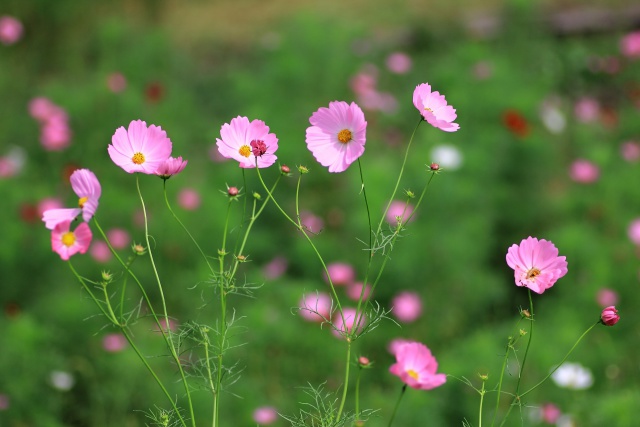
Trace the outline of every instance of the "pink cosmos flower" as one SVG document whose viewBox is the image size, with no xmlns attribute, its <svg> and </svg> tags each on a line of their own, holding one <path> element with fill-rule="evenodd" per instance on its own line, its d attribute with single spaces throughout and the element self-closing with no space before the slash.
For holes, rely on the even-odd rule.
<svg viewBox="0 0 640 427">
<path fill-rule="evenodd" d="M 172 149 L 172 144 L 165 131 L 160 127 L 153 125 L 147 126 L 145 121 L 135 120 L 130 123 L 127 131 L 123 126 L 117 129 L 112 137 L 112 143 L 108 147 L 108 152 L 113 162 L 124 170 L 129 173 L 140 172 L 146 174 L 155 174 L 157 169 L 170 157 Z"/>
<path fill-rule="evenodd" d="M 114 353 L 122 351 L 127 345 L 127 341 L 124 335 L 120 333 L 111 333 L 104 336 L 102 342 L 103 349 L 108 352 Z"/>
<path fill-rule="evenodd" d="M 231 120 L 230 124 L 225 123 L 221 128 L 220 132 L 222 139 L 217 139 L 216 144 L 221 155 L 227 158 L 231 158 L 239 162 L 239 166 L 243 168 L 252 168 L 256 167 L 256 161 L 259 168 L 269 167 L 275 163 L 277 157 L 274 153 L 278 148 L 278 139 L 274 133 L 269 133 L 269 128 L 262 120 L 254 120 L 250 122 L 248 118 L 239 116 Z"/>
<path fill-rule="evenodd" d="M 286 271 L 288 267 L 288 263 L 287 259 L 283 256 L 277 256 L 274 258 L 263 267 L 263 273 L 266 279 L 274 280 L 282 276 Z"/>
<path fill-rule="evenodd" d="M 336 286 L 344 285 L 348 285 L 354 282 L 355 276 L 355 270 L 350 264 L 342 262 L 334 262 L 327 265 L 327 270 L 332 283 Z M 324 277 L 325 281 L 329 282 L 328 281 L 325 272 Z"/>
<path fill-rule="evenodd" d="M 194 210 L 198 208 L 201 203 L 201 199 L 199 193 L 195 189 L 189 188 L 182 188 L 178 194 L 178 203 L 183 209 L 188 210 Z"/>
<path fill-rule="evenodd" d="M 457 117 L 455 109 L 447 104 L 445 97 L 438 92 L 432 92 L 431 87 L 428 83 L 424 83 L 417 86 L 413 94 L 413 103 L 423 117 L 428 123 L 437 128 L 447 132 L 453 132 L 459 130 L 459 125 L 453 122 Z"/>
<path fill-rule="evenodd" d="M 23 31 L 23 27 L 20 21 L 13 17 L 5 15 L 0 17 L 0 42 L 6 45 L 10 45 L 15 43 L 21 39 Z"/>
<path fill-rule="evenodd" d="M 414 389 L 429 390 L 440 386 L 446 382 L 446 374 L 436 374 L 438 366 L 436 359 L 432 355 L 430 350 L 423 344 L 416 342 L 409 342 L 400 346 L 395 353 L 396 363 L 391 366 L 389 370 L 392 374 L 397 376 L 406 384 Z"/>
<path fill-rule="evenodd" d="M 112 254 L 106 242 L 102 240 L 96 240 L 90 245 L 89 253 L 94 260 L 101 263 L 106 263 L 112 258 Z"/>
<path fill-rule="evenodd" d="M 393 226 L 397 225 L 398 221 L 398 216 L 404 224 L 404 218 L 409 218 L 413 212 L 414 208 L 411 204 L 407 204 L 406 202 L 395 200 L 390 205 L 386 215 L 386 221 Z M 410 219 L 413 220 L 414 216 Z"/>
<path fill-rule="evenodd" d="M 347 296 L 352 300 L 357 301 L 359 300 L 364 288 L 363 300 L 367 300 L 369 298 L 372 288 L 368 283 L 365 287 L 362 283 L 355 283 L 347 285 L 346 292 Z"/>
<path fill-rule="evenodd" d="M 309 211 L 300 211 L 300 220 L 302 224 L 306 230 L 312 233 L 318 233 L 322 230 L 324 226 L 324 222 L 322 218 L 316 215 Z"/>
<path fill-rule="evenodd" d="M 253 413 L 253 419 L 257 424 L 262 425 L 268 425 L 272 424 L 277 420 L 278 416 L 277 412 L 275 408 L 270 406 L 265 406 L 261 407 L 257 407 Z"/>
<path fill-rule="evenodd" d="M 606 288 L 602 288 L 597 292 L 596 299 L 597 303 L 603 307 L 614 306 L 618 301 L 618 294 L 614 290 Z"/>
<path fill-rule="evenodd" d="M 308 148 L 319 163 L 328 168 L 329 172 L 335 173 L 344 171 L 364 153 L 365 148 L 367 123 L 365 119 L 364 114 L 358 105 L 354 103 L 348 104 L 343 101 L 334 101 L 329 104 L 329 108 L 322 107 L 312 114 L 309 120 L 312 126 L 308 127 L 306 131 L 306 142 Z"/>
<path fill-rule="evenodd" d="M 78 169 L 72 173 L 70 180 L 72 188 L 79 198 L 77 208 L 63 209 L 51 209 L 44 212 L 42 218 L 45 223 L 46 228 L 53 229 L 58 223 L 75 219 L 78 215 L 82 213 L 84 222 L 90 221 L 97 209 L 99 199 L 101 195 L 101 186 L 94 173 L 87 169 Z"/>
<path fill-rule="evenodd" d="M 127 81 L 123 74 L 118 72 L 115 72 L 110 74 L 107 78 L 107 86 L 111 92 L 115 93 L 119 93 L 125 90 L 127 85 Z"/>
<path fill-rule="evenodd" d="M 543 239 L 539 240 L 537 238 L 529 237 L 521 241 L 520 245 L 515 244 L 510 247 L 506 256 L 506 262 L 514 271 L 515 282 L 517 286 L 524 286 L 537 293 L 542 294 L 547 289 L 553 286 L 558 279 L 564 276 L 567 272 L 567 266 L 566 257 L 562 256 L 558 257 L 558 250 L 552 242 Z"/>
<path fill-rule="evenodd" d="M 412 322 L 418 319 L 422 313 L 422 302 L 420 296 L 414 292 L 405 291 L 398 294 L 392 299 L 392 313 L 396 319 L 401 322 L 408 323 Z"/>
<path fill-rule="evenodd" d="M 583 98 L 578 99 L 574 107 L 574 113 L 577 119 L 581 122 L 586 123 L 593 122 L 597 120 L 600 114 L 600 105 L 597 99 L 589 97 L 583 97 Z"/>
<path fill-rule="evenodd" d="M 161 164 L 158 168 L 155 173 L 164 179 L 168 179 L 168 178 L 181 172 L 186 166 L 188 162 L 187 160 L 183 160 L 181 156 L 177 158 L 170 157 Z"/>
<path fill-rule="evenodd" d="M 388 343 L 387 350 L 393 355 L 395 355 L 401 346 L 405 344 L 413 342 L 414 341 L 402 338 L 395 338 Z"/>
<path fill-rule="evenodd" d="M 387 57 L 386 61 L 386 65 L 389 70 L 394 73 L 399 74 L 405 74 L 410 71 L 412 65 L 412 61 L 410 57 L 406 53 L 400 52 L 394 52 Z"/>
<path fill-rule="evenodd" d="M 321 293 L 316 293 L 305 295 L 300 302 L 300 307 L 299 314 L 306 320 L 314 322 L 322 322 L 331 316 L 332 300 L 328 294 L 320 292 Z"/>
<path fill-rule="evenodd" d="M 627 57 L 633 59 L 640 58 L 640 31 L 636 31 L 628 34 L 624 36 L 621 40 L 621 46 L 620 44 L 622 54 Z"/>
<path fill-rule="evenodd" d="M 632 243 L 633 243 L 638 246 L 640 246 L 640 218 L 635 218 L 630 224 L 628 228 L 628 236 Z"/>
<path fill-rule="evenodd" d="M 339 311 L 336 311 L 334 315 L 333 324 L 335 328 L 331 331 L 337 338 L 344 338 L 344 333 L 352 333 L 355 325 L 358 325 L 357 333 L 362 331 L 366 324 L 366 318 L 364 313 L 361 313 L 356 319 L 356 309 L 348 307 L 343 309 L 343 315 L 342 317 Z M 343 321 L 343 317 L 344 316 L 344 323 Z M 346 323 L 346 329 L 345 326 L 345 321 Z"/>
<path fill-rule="evenodd" d="M 587 184 L 592 183 L 598 180 L 600 173 L 598 166 L 591 162 L 587 160 L 582 159 L 578 159 L 572 163 L 570 170 L 570 175 L 571 179 L 578 183 Z"/>
<path fill-rule="evenodd" d="M 551 403 L 547 403 L 542 406 L 541 411 L 541 415 L 542 421 L 548 424 L 555 424 L 562 414 L 560 409 L 555 405 Z"/>
<path fill-rule="evenodd" d="M 601 321 L 604 325 L 608 326 L 612 326 L 616 324 L 620 320 L 620 316 L 618 314 L 618 310 L 613 305 L 608 307 L 604 308 L 601 314 Z"/>
<path fill-rule="evenodd" d="M 640 158 L 640 146 L 637 142 L 631 141 L 627 141 L 621 145 L 621 153 L 623 158 L 628 162 L 637 162 Z"/>
<path fill-rule="evenodd" d="M 90 229 L 86 222 L 81 223 L 74 231 L 70 231 L 70 221 L 65 221 L 57 224 L 53 229 L 51 235 L 52 250 L 58 253 L 63 260 L 67 261 L 70 257 L 78 252 L 82 254 L 86 253 L 91 242 L 92 234 Z"/>
<path fill-rule="evenodd" d="M 114 249 L 123 249 L 129 246 L 131 239 L 129 234 L 126 230 L 118 228 L 113 228 L 106 233 L 108 239 Z"/>
</svg>

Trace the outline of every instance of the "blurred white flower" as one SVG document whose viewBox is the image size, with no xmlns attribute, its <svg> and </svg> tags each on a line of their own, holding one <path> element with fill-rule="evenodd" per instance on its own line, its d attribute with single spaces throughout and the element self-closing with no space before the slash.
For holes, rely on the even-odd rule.
<svg viewBox="0 0 640 427">
<path fill-rule="evenodd" d="M 552 380 L 560 387 L 578 390 L 589 388 L 593 383 L 593 375 L 588 369 L 577 363 L 565 363 L 552 374 Z"/>
<path fill-rule="evenodd" d="M 71 389 L 75 383 L 75 379 L 70 373 L 63 371 L 52 371 L 50 374 L 50 381 L 52 386 L 58 390 L 63 391 L 67 391 Z"/>
<path fill-rule="evenodd" d="M 443 144 L 434 147 L 431 152 L 431 161 L 439 164 L 441 168 L 444 168 L 450 170 L 456 170 L 461 166 L 462 162 L 462 154 L 456 147 L 452 145 Z"/>
<path fill-rule="evenodd" d="M 563 415 L 559 417 L 556 423 L 556 427 L 574 427 L 577 425 L 576 424 L 570 414 L 564 414 Z"/>
<path fill-rule="evenodd" d="M 558 108 L 552 107 L 550 108 L 543 108 L 541 112 L 541 118 L 543 123 L 549 132 L 555 134 L 559 134 L 563 132 L 566 126 L 566 120 L 564 115 Z"/>
</svg>

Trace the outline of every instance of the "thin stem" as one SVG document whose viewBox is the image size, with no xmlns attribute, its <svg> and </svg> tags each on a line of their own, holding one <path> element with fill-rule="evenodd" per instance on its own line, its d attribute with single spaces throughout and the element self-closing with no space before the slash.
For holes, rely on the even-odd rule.
<svg viewBox="0 0 640 427">
<path fill-rule="evenodd" d="M 486 392 L 485 389 L 485 382 L 484 379 L 482 382 L 482 386 L 480 392 L 480 398 L 479 413 L 478 418 L 479 416 L 479 422 L 478 427 L 482 427 L 482 420 L 483 406 L 484 396 Z"/>
<path fill-rule="evenodd" d="M 527 288 L 530 307 L 530 314 L 531 324 L 529 333 L 529 337 L 523 358 L 522 364 L 521 364 L 518 377 L 515 394 L 518 398 L 521 382 L 522 376 L 530 347 L 531 345 L 534 327 L 534 321 L 535 323 L 533 304 L 531 290 Z"/>
<path fill-rule="evenodd" d="M 69 260 L 67 262 L 72 272 L 73 273 L 94 302 L 106 317 L 115 325 L 119 326 L 120 325 L 112 311 L 110 305 L 108 305 L 109 311 L 105 310 L 103 306 L 100 302 L 95 296 L 82 277 L 77 272 Z"/>
<path fill-rule="evenodd" d="M 339 421 L 341 417 L 345 403 L 346 399 L 349 381 L 350 362 L 351 356 L 351 341 L 349 337 L 347 337 L 347 352 L 346 363 L 344 384 L 343 389 L 343 393 L 340 405 L 337 416 L 336 421 Z M 345 330 L 347 329 L 345 324 Z"/>
<path fill-rule="evenodd" d="M 204 339 L 205 356 L 206 366 L 208 376 L 209 384 L 211 388 L 212 394 L 215 396 L 216 391 L 212 376 L 210 359 L 209 356 L 209 339 L 207 331 L 200 331 L 203 335 Z M 213 416 L 212 425 L 215 426 L 216 420 L 215 404 L 214 406 L 214 412 Z"/>
<path fill-rule="evenodd" d="M 391 427 L 394 419 L 401 400 L 407 388 L 407 384 L 404 384 L 401 391 L 400 395 L 397 401 L 393 411 L 389 422 L 388 427 Z"/>
<path fill-rule="evenodd" d="M 360 417 L 359 402 L 360 392 L 359 394 L 360 388 L 360 382 L 362 371 L 363 369 L 359 362 L 358 364 L 359 368 L 358 371 L 355 388 L 355 423 L 357 423 L 358 422 Z"/>
</svg>

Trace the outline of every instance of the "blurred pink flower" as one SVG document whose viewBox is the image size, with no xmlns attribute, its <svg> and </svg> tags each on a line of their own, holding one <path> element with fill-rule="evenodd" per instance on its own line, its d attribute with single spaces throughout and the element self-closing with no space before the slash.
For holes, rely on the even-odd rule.
<svg viewBox="0 0 640 427">
<path fill-rule="evenodd" d="M 404 291 L 395 296 L 392 301 L 392 314 L 399 322 L 409 323 L 418 319 L 422 313 L 422 302 L 420 297 L 416 292 Z"/>
<path fill-rule="evenodd" d="M 12 16 L 5 15 L 0 17 L 0 42 L 6 45 L 10 45 L 16 43 L 22 37 L 23 29 L 21 22 Z"/>
<path fill-rule="evenodd" d="M 446 374 L 436 374 L 438 366 L 436 359 L 425 345 L 417 342 L 411 342 L 400 345 L 395 353 L 396 363 L 391 366 L 389 370 L 392 374 L 397 376 L 406 384 L 414 389 L 429 390 L 440 386 L 446 382 Z"/>
<path fill-rule="evenodd" d="M 10 406 L 10 402 L 9 397 L 5 394 L 0 394 L 0 411 L 2 411 L 7 410 Z"/>
<path fill-rule="evenodd" d="M 578 121 L 585 123 L 594 122 L 599 118 L 600 112 L 600 105 L 597 99 L 590 97 L 582 97 L 576 101 L 574 108 L 574 114 Z"/>
<path fill-rule="evenodd" d="M 640 218 L 635 218 L 630 224 L 628 228 L 628 236 L 632 243 L 633 243 L 638 246 L 640 246 Z"/>
<path fill-rule="evenodd" d="M 328 294 L 320 292 L 305 295 L 300 302 L 299 312 L 302 317 L 306 320 L 314 322 L 322 322 L 331 317 L 332 299 Z"/>
<path fill-rule="evenodd" d="M 155 174 L 156 170 L 170 157 L 172 149 L 172 143 L 162 128 L 154 125 L 147 126 L 146 121 L 136 120 L 130 123 L 127 131 L 123 126 L 117 129 L 112 137 L 112 144 L 108 144 L 108 153 L 113 162 L 124 170 L 129 173 L 140 172 L 146 174 Z"/>
<path fill-rule="evenodd" d="M 48 151 L 59 151 L 68 147 L 71 141 L 71 130 L 68 124 L 68 122 L 65 116 L 60 116 L 56 115 L 42 123 L 40 141 L 43 147 Z"/>
<path fill-rule="evenodd" d="M 189 188 L 182 188 L 178 194 L 178 203 L 183 209 L 188 210 L 194 210 L 199 207 L 201 203 L 201 199 L 199 193 L 195 189 Z"/>
<path fill-rule="evenodd" d="M 231 158 L 239 162 L 239 166 L 243 168 L 255 168 L 257 163 L 257 167 L 262 168 L 269 167 L 275 163 L 277 157 L 274 153 L 278 148 L 278 139 L 274 133 L 269 133 L 269 128 L 262 120 L 254 120 L 250 122 L 247 117 L 241 117 L 239 116 L 231 120 L 230 124 L 225 123 L 221 128 L 220 132 L 222 139 L 218 138 L 216 144 L 221 155 L 227 158 Z M 259 145 L 263 147 L 263 150 L 256 151 L 254 145 Z"/>
<path fill-rule="evenodd" d="M 587 160 L 583 159 L 578 159 L 572 163 L 570 170 L 570 175 L 571 179 L 578 183 L 587 184 L 592 183 L 598 180 L 600 173 L 598 166 L 591 162 Z"/>
<path fill-rule="evenodd" d="M 102 342 L 103 349 L 108 352 L 112 352 L 113 353 L 122 351 L 126 347 L 128 342 L 123 334 L 119 333 L 111 333 L 104 336 Z"/>
<path fill-rule="evenodd" d="M 269 262 L 263 266 L 263 273 L 266 279 L 274 280 L 282 276 L 286 272 L 288 265 L 288 261 L 286 257 L 282 256 L 277 256 Z"/>
<path fill-rule="evenodd" d="M 188 162 L 187 160 L 183 160 L 181 156 L 177 158 L 169 157 L 165 162 L 160 165 L 156 171 L 156 174 L 165 179 L 167 179 L 174 175 L 180 173 L 186 166 Z"/>
<path fill-rule="evenodd" d="M 541 408 L 541 417 L 542 421 L 548 424 L 555 424 L 562 414 L 560 409 L 555 405 L 551 403 L 545 403 Z"/>
<path fill-rule="evenodd" d="M 514 269 L 515 282 L 517 286 L 524 286 L 537 293 L 540 294 L 554 285 L 556 281 L 567 273 L 567 264 L 565 256 L 558 256 L 558 250 L 552 242 L 543 239 L 539 240 L 537 238 L 529 237 L 521 241 L 520 245 L 515 244 L 510 247 L 506 256 L 506 261 L 510 268 Z"/>
<path fill-rule="evenodd" d="M 176 332 L 178 329 L 178 323 L 175 319 L 169 318 L 167 323 L 166 319 L 163 317 L 159 317 L 159 321 L 162 328 L 165 332 Z M 160 329 L 158 329 L 158 325 L 154 322 L 153 328 L 153 332 L 160 333 Z"/>
<path fill-rule="evenodd" d="M 63 208 L 63 203 L 57 198 L 46 198 L 39 201 L 37 207 L 38 216 L 42 217 L 45 211 L 56 209 L 60 209 Z"/>
<path fill-rule="evenodd" d="M 300 211 L 300 220 L 302 224 L 306 229 L 312 233 L 319 233 L 323 229 L 324 225 L 324 221 L 318 216 L 309 211 Z"/>
<path fill-rule="evenodd" d="M 395 338 L 388 343 L 387 350 L 393 355 L 395 355 L 398 350 L 402 345 L 413 342 L 414 341 L 402 338 Z"/>
<path fill-rule="evenodd" d="M 640 144 L 634 141 L 626 141 L 621 146 L 621 154 L 624 159 L 629 162 L 637 162 L 640 158 Z"/>
<path fill-rule="evenodd" d="M 308 127 L 306 131 L 306 139 L 307 147 L 322 166 L 328 167 L 328 171 L 334 173 L 343 172 L 364 153 L 365 149 L 367 124 L 364 114 L 358 105 L 354 103 L 348 104 L 342 101 L 334 101 L 329 104 L 329 108 L 322 107 L 312 114 L 309 120 L 312 126 Z"/>
<path fill-rule="evenodd" d="M 28 109 L 31 116 L 35 119 L 42 123 L 44 123 L 52 119 L 53 117 L 66 119 L 66 114 L 63 109 L 62 109 L 47 98 L 43 97 L 36 97 L 29 102 Z"/>
<path fill-rule="evenodd" d="M 254 410 L 253 415 L 253 419 L 257 424 L 262 425 L 268 425 L 272 424 L 277 420 L 278 416 L 277 412 L 275 408 L 270 406 L 262 406 L 264 407 L 259 407 Z"/>
<path fill-rule="evenodd" d="M 370 66 L 357 73 L 355 76 L 350 79 L 350 86 L 352 90 L 356 95 L 360 96 L 365 95 L 369 93 L 377 91 L 377 70 L 375 66 L 371 65 Z"/>
<path fill-rule="evenodd" d="M 428 83 L 424 83 L 417 86 L 413 94 L 413 103 L 423 117 L 428 123 L 437 128 L 447 132 L 453 132 L 459 130 L 459 125 L 453 122 L 457 117 L 455 109 L 447 104 L 445 97 L 438 92 L 432 92 L 431 87 Z"/>
<path fill-rule="evenodd" d="M 620 316 L 618 314 L 618 310 L 613 305 L 608 307 L 604 308 L 601 314 L 601 321 L 604 325 L 608 326 L 612 326 L 616 324 L 620 320 Z"/>
<path fill-rule="evenodd" d="M 472 73 L 477 80 L 485 80 L 491 77 L 493 73 L 493 67 L 491 63 L 487 61 L 479 61 L 473 65 Z"/>
<path fill-rule="evenodd" d="M 363 290 L 363 283 L 357 282 L 359 283 L 355 283 L 347 285 L 346 292 L 347 296 L 352 300 L 357 301 L 359 300 Z M 363 301 L 367 300 L 371 294 L 371 287 L 368 283 L 364 290 Z"/>
<path fill-rule="evenodd" d="M 601 288 L 597 293 L 596 297 L 597 303 L 603 307 L 611 306 L 615 305 L 618 301 L 618 294 L 614 290 L 607 288 Z"/>
<path fill-rule="evenodd" d="M 128 247 L 131 241 L 130 235 L 126 230 L 118 228 L 113 228 L 106 233 L 108 239 L 114 249 L 123 249 Z"/>
<path fill-rule="evenodd" d="M 57 224 L 53 229 L 51 235 L 52 250 L 60 255 L 61 258 L 66 261 L 72 256 L 78 252 L 84 254 L 88 250 L 92 237 L 91 231 L 87 223 L 81 223 L 74 231 L 70 231 L 70 221 L 65 221 Z"/>
<path fill-rule="evenodd" d="M 407 204 L 406 202 L 396 200 L 392 201 L 386 214 L 386 220 L 389 224 L 393 226 L 397 225 L 398 221 L 398 216 L 400 219 L 404 224 L 404 217 L 408 218 L 413 212 L 414 208 L 411 204 Z M 411 218 L 412 221 L 415 217 L 415 216 Z"/>
<path fill-rule="evenodd" d="M 347 285 L 351 284 L 355 279 L 355 270 L 350 264 L 342 262 L 335 262 L 327 264 L 327 268 L 328 274 L 334 286 Z M 328 282 L 326 273 L 323 274 L 324 280 Z"/>
<path fill-rule="evenodd" d="M 386 61 L 386 65 L 389 70 L 393 73 L 400 74 L 405 74 L 410 71 L 412 65 L 412 61 L 410 57 L 406 53 L 400 52 L 394 52 L 387 57 Z"/>
<path fill-rule="evenodd" d="M 361 313 L 356 319 L 356 309 L 348 307 L 343 308 L 343 315 L 342 317 L 339 310 L 334 313 L 333 324 L 335 328 L 331 331 L 337 338 L 344 338 L 344 333 L 352 333 L 355 325 L 358 325 L 357 333 L 362 331 L 366 324 L 366 317 L 364 313 Z M 346 321 L 346 329 L 345 327 L 345 323 Z M 344 323 L 343 321 L 343 317 L 344 316 Z"/>
<path fill-rule="evenodd" d="M 640 31 L 635 31 L 625 35 L 621 40 L 620 46 L 622 54 L 627 57 L 633 59 L 640 58 Z"/>
<path fill-rule="evenodd" d="M 94 173 L 87 169 L 78 169 L 71 174 L 70 181 L 73 190 L 79 198 L 77 208 L 61 209 L 51 209 L 44 212 L 41 219 L 45 222 L 46 228 L 53 229 L 57 223 L 67 220 L 72 220 L 82 213 L 83 219 L 86 222 L 90 221 L 97 209 L 101 192 L 101 186 Z"/>
<path fill-rule="evenodd" d="M 114 72 L 107 76 L 107 86 L 112 93 L 118 93 L 122 92 L 126 89 L 127 85 L 127 81 L 123 74 L 118 72 Z"/>
<path fill-rule="evenodd" d="M 89 249 L 89 253 L 94 260 L 101 263 L 106 263 L 112 258 L 112 254 L 106 242 L 102 240 L 94 240 Z"/>
</svg>

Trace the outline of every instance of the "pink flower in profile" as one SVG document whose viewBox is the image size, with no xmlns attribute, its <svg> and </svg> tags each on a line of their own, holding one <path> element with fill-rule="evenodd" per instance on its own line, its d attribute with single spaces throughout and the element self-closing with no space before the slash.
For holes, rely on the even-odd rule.
<svg viewBox="0 0 640 427">
<path fill-rule="evenodd" d="M 67 261 L 70 257 L 79 252 L 79 253 L 84 254 L 88 250 L 92 237 L 91 231 L 87 223 L 81 223 L 74 231 L 70 231 L 70 221 L 65 221 L 57 224 L 53 229 L 51 235 L 52 250 L 58 253 L 63 260 Z"/>
<path fill-rule="evenodd" d="M 394 52 L 387 57 L 386 61 L 386 65 L 389 70 L 394 73 L 399 74 L 405 74 L 410 71 L 412 65 L 412 61 L 410 57 L 406 53 L 400 52 Z"/>
<path fill-rule="evenodd" d="M 274 154 L 278 147 L 278 139 L 274 133 L 269 133 L 269 128 L 262 120 L 254 120 L 250 122 L 248 118 L 239 116 L 231 120 L 230 124 L 225 123 L 221 128 L 220 132 L 222 139 L 217 139 L 216 144 L 220 153 L 223 157 L 230 158 L 238 161 L 241 168 L 255 168 L 257 163 L 258 168 L 263 168 L 268 167 L 274 164 L 278 156 Z"/>
<path fill-rule="evenodd" d="M 334 315 L 333 324 L 335 329 L 331 330 L 335 337 L 344 338 L 344 334 L 355 332 L 353 327 L 357 325 L 357 333 L 361 332 L 366 324 L 366 317 L 364 313 L 362 313 L 356 318 L 356 309 L 348 307 L 343 309 L 343 315 L 340 314 L 340 311 L 336 311 Z M 344 327 L 346 322 L 346 328 Z"/>
<path fill-rule="evenodd" d="M 623 37 L 620 45 L 622 54 L 627 57 L 633 59 L 640 58 L 640 31 L 636 31 L 628 34 Z"/>
<path fill-rule="evenodd" d="M 445 97 L 438 92 L 432 92 L 431 87 L 428 83 L 424 83 L 417 86 L 413 94 L 413 103 L 423 117 L 428 123 L 437 128 L 447 132 L 453 132 L 459 130 L 459 125 L 453 122 L 457 117 L 455 109 L 447 104 Z"/>
<path fill-rule="evenodd" d="M 360 299 L 361 293 L 363 296 L 363 300 L 367 300 L 370 297 L 372 288 L 368 283 L 365 287 L 363 283 L 357 282 L 359 283 L 355 283 L 347 285 L 346 292 L 347 296 L 352 300 L 357 301 Z M 363 292 L 363 286 L 364 288 L 364 295 Z"/>
<path fill-rule="evenodd" d="M 299 314 L 306 320 L 314 322 L 322 322 L 331 317 L 332 299 L 328 294 L 320 292 L 321 293 L 316 293 L 305 295 L 300 302 L 300 307 Z"/>
<path fill-rule="evenodd" d="M 436 359 L 425 345 L 417 342 L 411 342 L 400 345 L 395 354 L 396 359 L 396 363 L 391 366 L 389 370 L 392 374 L 397 376 L 406 384 L 414 389 L 425 390 L 430 390 L 440 386 L 446 382 L 446 374 L 436 374 L 438 366 Z"/>
<path fill-rule="evenodd" d="M 98 262 L 102 263 L 106 263 L 112 258 L 112 254 L 106 242 L 102 240 L 97 240 L 92 243 L 90 247 L 89 252 L 92 258 Z"/>
<path fill-rule="evenodd" d="M 72 173 L 70 180 L 72 188 L 79 198 L 77 208 L 61 209 L 51 209 L 44 212 L 42 218 L 45 223 L 46 228 L 52 229 L 60 222 L 73 220 L 82 213 L 83 219 L 86 222 L 90 221 L 97 209 L 99 199 L 101 195 L 101 186 L 94 173 L 87 169 L 78 169 Z"/>
<path fill-rule="evenodd" d="M 309 120 L 312 126 L 308 127 L 306 131 L 306 139 L 307 147 L 312 153 L 316 160 L 323 166 L 328 167 L 328 171 L 334 173 L 343 172 L 364 153 L 366 140 L 366 129 L 367 125 L 364 114 L 358 105 L 354 103 L 348 104 L 343 101 L 335 101 L 329 103 L 329 108 L 322 107 L 312 114 Z"/>
<path fill-rule="evenodd" d="M 108 147 L 108 152 L 113 162 L 127 172 L 130 173 L 138 172 L 146 174 L 155 174 L 157 169 L 170 157 L 172 149 L 172 142 L 167 136 L 165 131 L 159 126 L 151 125 L 147 127 L 146 121 L 136 120 L 130 123 L 127 131 L 123 126 L 117 129 L 112 137 L 112 143 Z"/>
<path fill-rule="evenodd" d="M 631 141 L 626 141 L 621 146 L 621 154 L 624 159 L 628 162 L 637 162 L 640 158 L 640 146 L 637 142 Z"/>
<path fill-rule="evenodd" d="M 524 286 L 537 293 L 540 294 L 554 285 L 556 281 L 567 273 L 567 266 L 566 257 L 562 256 L 558 256 L 558 250 L 552 242 L 543 239 L 539 240 L 537 238 L 529 237 L 521 241 L 520 245 L 515 244 L 510 247 L 506 256 L 506 262 L 514 271 L 515 282 L 517 286 Z"/>
<path fill-rule="evenodd" d="M 636 244 L 634 245 L 640 246 L 640 218 L 635 218 L 631 223 L 628 228 L 628 236 L 632 243 Z"/>
<path fill-rule="evenodd" d="M 130 235 L 126 230 L 118 228 L 113 228 L 106 233 L 108 239 L 114 249 L 123 249 L 129 246 L 131 239 Z"/>
<path fill-rule="evenodd" d="M 336 286 L 344 285 L 348 285 L 354 282 L 355 276 L 355 270 L 350 264 L 342 262 L 334 262 L 327 265 L 327 271 L 332 283 Z M 327 277 L 325 272 L 324 278 L 328 283 Z"/>
<path fill-rule="evenodd" d="M 597 303 L 603 307 L 614 306 L 618 301 L 618 294 L 614 290 L 606 288 L 602 288 L 597 292 L 596 299 Z"/>
<path fill-rule="evenodd" d="M 407 204 L 406 202 L 396 200 L 392 201 L 386 214 L 386 221 L 390 224 L 394 226 L 398 224 L 398 218 L 400 218 L 400 221 L 404 223 L 404 217 L 409 218 L 413 212 L 414 208 L 411 204 Z M 414 216 L 410 219 L 413 220 Z"/>
<path fill-rule="evenodd" d="M 178 203 L 183 209 L 188 210 L 195 210 L 200 206 L 201 202 L 200 194 L 194 189 L 190 188 L 183 188 L 178 194 Z"/>
<path fill-rule="evenodd" d="M 422 302 L 420 296 L 414 292 L 404 291 L 395 296 L 392 301 L 392 313 L 396 319 L 401 322 L 408 323 L 412 322 L 418 319 L 422 313 Z"/>
<path fill-rule="evenodd" d="M 127 341 L 124 335 L 120 333 L 111 333 L 104 336 L 102 342 L 103 349 L 108 352 L 114 353 L 122 351 L 127 345 Z"/>
<path fill-rule="evenodd" d="M 278 416 L 277 412 L 275 408 L 270 406 L 263 406 L 255 409 L 253 413 L 253 419 L 257 424 L 262 425 L 268 425 L 272 424 L 277 420 Z"/>
<path fill-rule="evenodd" d="M 620 320 L 620 316 L 618 314 L 618 310 L 613 305 L 608 307 L 604 308 L 601 314 L 601 323 L 607 326 L 612 326 L 616 324 Z"/>
<path fill-rule="evenodd" d="M 23 31 L 23 27 L 20 21 L 15 18 L 11 16 L 6 15 L 0 17 L 0 42 L 6 45 L 10 45 L 15 43 L 21 39 Z"/>
<path fill-rule="evenodd" d="M 187 160 L 183 160 L 181 156 L 177 158 L 170 157 L 161 164 L 158 168 L 155 173 L 164 179 L 170 178 L 170 177 L 179 173 L 185 168 L 188 162 Z"/>
<path fill-rule="evenodd" d="M 591 162 L 587 160 L 582 159 L 578 159 L 572 163 L 570 170 L 570 175 L 571 179 L 578 183 L 587 184 L 592 183 L 598 180 L 600 173 L 598 166 Z"/>
</svg>

